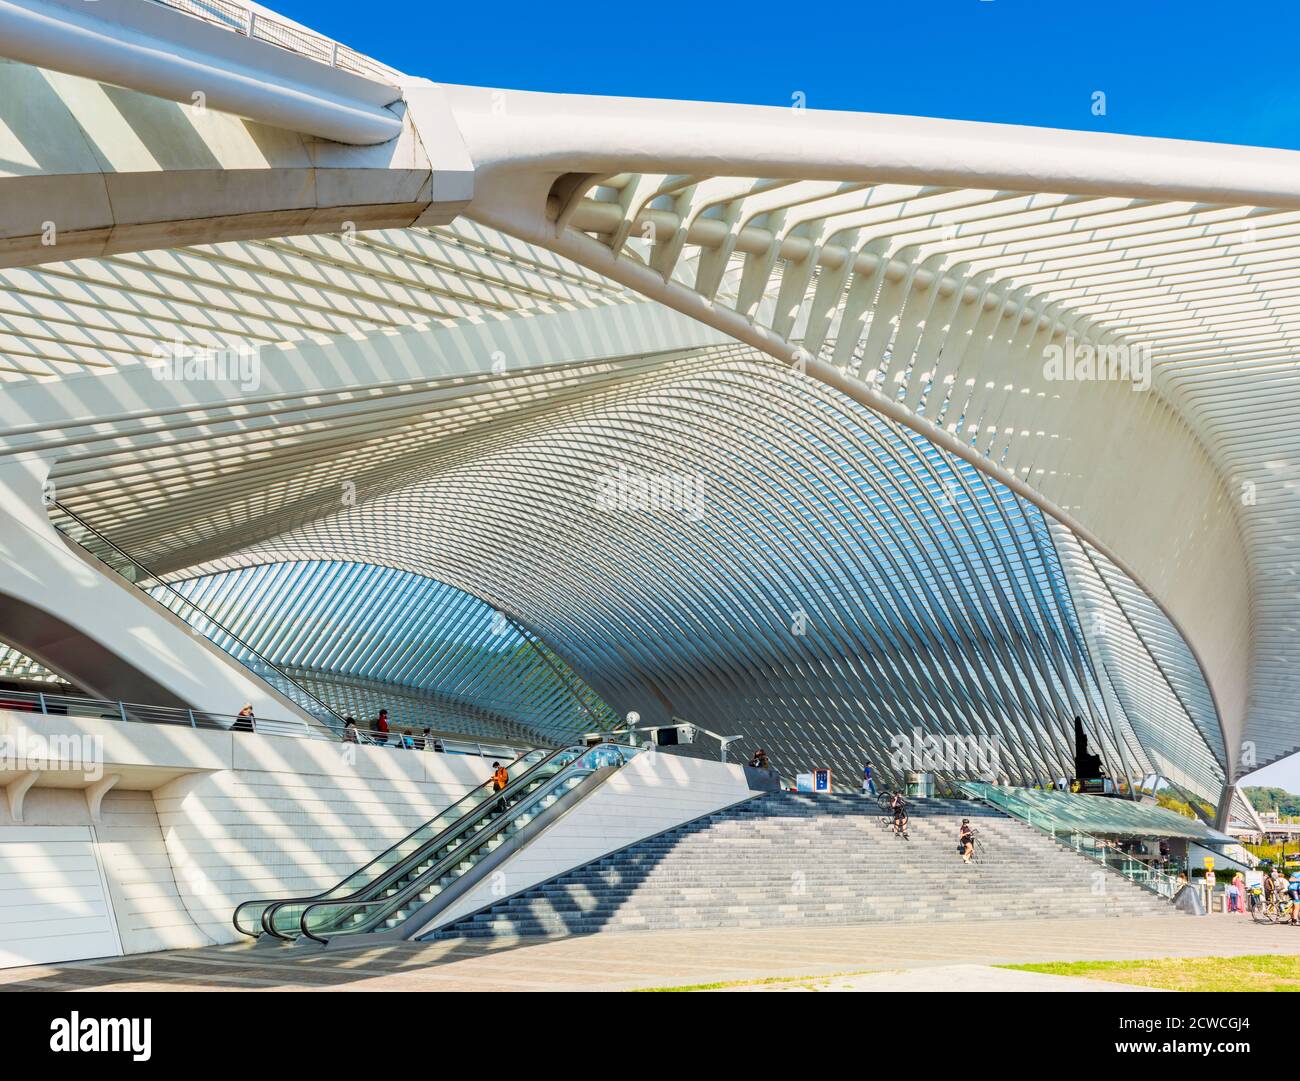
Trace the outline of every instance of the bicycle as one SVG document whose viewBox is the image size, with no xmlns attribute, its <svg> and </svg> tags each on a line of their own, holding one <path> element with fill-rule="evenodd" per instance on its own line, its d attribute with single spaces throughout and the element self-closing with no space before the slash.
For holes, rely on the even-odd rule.
<svg viewBox="0 0 1300 1081">
<path fill-rule="evenodd" d="M 1260 887 L 1251 887 L 1248 892 L 1250 914 L 1254 922 L 1272 924 L 1289 923 L 1293 902 L 1288 893 L 1277 893 L 1266 897 Z"/>
<path fill-rule="evenodd" d="M 896 828 L 897 817 L 889 797 L 882 797 L 877 800 L 881 815 L 878 820 L 881 827 L 887 831 L 895 833 L 901 836 L 906 840 L 910 840 L 907 829 L 908 819 L 905 802 L 901 809 L 901 829 Z"/>
<path fill-rule="evenodd" d="M 909 819 L 905 806 L 895 810 L 891 809 L 889 821 L 889 827 L 892 832 L 906 840 L 910 840 L 908 831 Z"/>
</svg>

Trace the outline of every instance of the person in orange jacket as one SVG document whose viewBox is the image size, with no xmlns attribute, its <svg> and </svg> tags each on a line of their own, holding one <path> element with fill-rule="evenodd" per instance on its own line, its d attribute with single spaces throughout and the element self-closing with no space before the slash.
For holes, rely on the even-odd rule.
<svg viewBox="0 0 1300 1081">
<path fill-rule="evenodd" d="M 492 775 L 489 782 L 494 792 L 499 793 L 505 789 L 509 782 L 508 770 L 499 762 L 494 762 Z M 504 799 L 499 799 L 496 808 L 497 813 L 502 813 L 505 809 Z"/>
</svg>

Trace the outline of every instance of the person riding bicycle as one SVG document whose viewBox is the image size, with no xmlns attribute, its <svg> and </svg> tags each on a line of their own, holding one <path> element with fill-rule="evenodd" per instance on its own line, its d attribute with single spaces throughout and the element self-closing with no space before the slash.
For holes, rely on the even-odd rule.
<svg viewBox="0 0 1300 1081">
<path fill-rule="evenodd" d="M 892 828 L 894 833 L 907 836 L 908 818 L 906 803 L 901 793 L 896 790 L 892 795 L 890 802 L 890 809 L 893 821 Z"/>
<path fill-rule="evenodd" d="M 963 818 L 959 830 L 959 849 L 961 853 L 963 863 L 969 864 L 973 858 L 975 845 L 975 831 L 968 818 Z"/>
</svg>

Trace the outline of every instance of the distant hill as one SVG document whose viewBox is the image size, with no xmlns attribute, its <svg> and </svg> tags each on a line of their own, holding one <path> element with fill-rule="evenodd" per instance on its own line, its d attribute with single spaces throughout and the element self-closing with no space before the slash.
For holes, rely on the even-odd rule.
<svg viewBox="0 0 1300 1081">
<path fill-rule="evenodd" d="M 1281 788 L 1258 786 L 1247 786 L 1242 790 L 1257 811 L 1276 811 L 1283 815 L 1291 815 L 1300 816 L 1300 796 Z"/>
<path fill-rule="evenodd" d="M 1199 818 L 1189 803 L 1167 792 L 1156 793 L 1156 804 L 1165 809 L 1171 810 L 1187 818 L 1195 820 Z M 1198 801 L 1204 815 L 1212 819 L 1215 811 L 1209 804 L 1202 801 Z"/>
</svg>

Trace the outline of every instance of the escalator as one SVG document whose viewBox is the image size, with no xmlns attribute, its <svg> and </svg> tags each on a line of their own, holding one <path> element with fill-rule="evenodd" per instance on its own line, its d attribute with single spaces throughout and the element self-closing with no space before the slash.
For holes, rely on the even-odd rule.
<svg viewBox="0 0 1300 1081">
<path fill-rule="evenodd" d="M 499 793 L 478 787 L 329 890 L 311 896 L 249 901 L 237 907 L 232 922 L 241 933 L 265 941 L 305 940 L 323 944 L 360 935 L 411 938 L 433 918 L 594 789 L 636 754 L 638 749 L 609 743 L 589 748 L 580 746 L 527 753 L 508 765 L 509 784 Z"/>
</svg>

